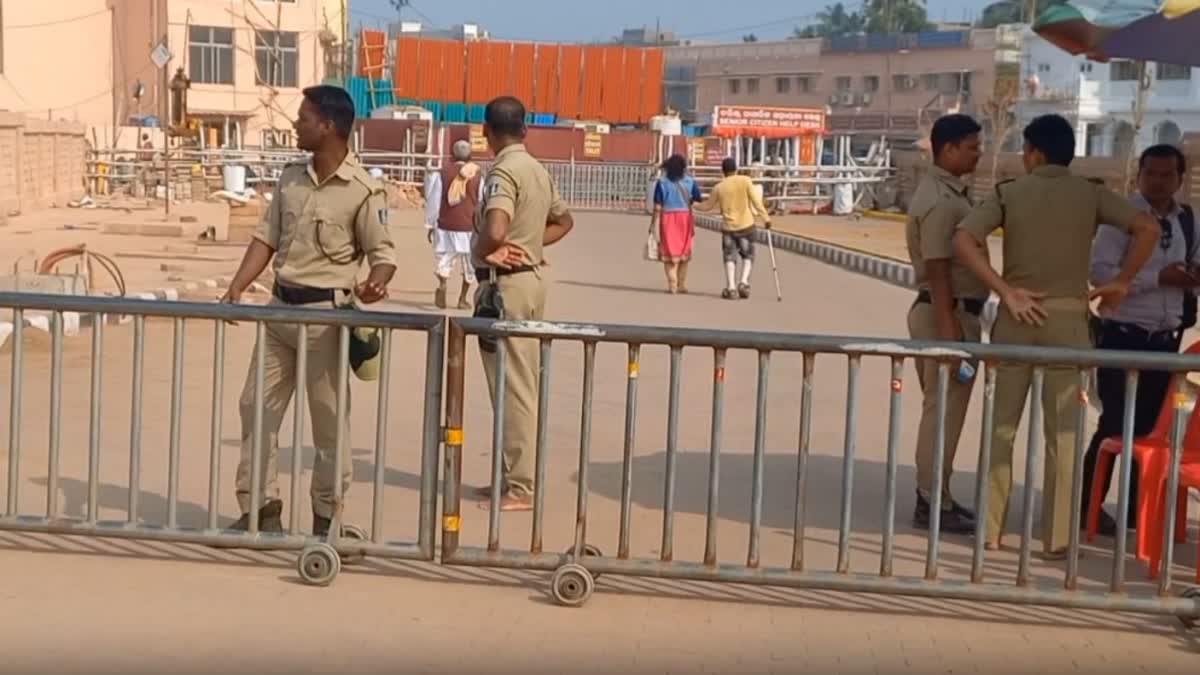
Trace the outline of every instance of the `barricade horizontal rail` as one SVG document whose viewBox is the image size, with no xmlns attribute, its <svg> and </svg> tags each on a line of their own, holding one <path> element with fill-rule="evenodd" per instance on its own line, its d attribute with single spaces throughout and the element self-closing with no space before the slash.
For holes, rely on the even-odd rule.
<svg viewBox="0 0 1200 675">
<path fill-rule="evenodd" d="M 327 309 L 0 293 L 0 310 L 12 311 L 7 492 L 0 530 L 148 540 L 267 550 L 300 550 L 300 575 L 312 584 L 330 583 L 345 557 L 372 556 L 430 561 L 435 557 L 437 482 L 445 320 L 442 316 Z M 424 383 L 419 390 L 419 502 L 415 542 L 391 540 L 384 530 L 384 499 L 390 438 L 388 428 L 393 336 L 396 331 L 424 334 Z M 349 475 L 349 357 L 352 329 L 377 328 L 379 369 L 374 434 L 371 516 L 368 529 L 343 522 L 343 476 Z M 249 473 L 245 531 L 234 531 L 220 525 L 227 328 L 231 323 L 253 326 L 255 342 L 250 369 L 252 404 L 243 398 L 239 404 L 243 419 L 252 418 L 252 430 L 243 429 L 242 440 L 250 439 Z M 104 398 L 105 338 L 113 317 L 127 317 L 132 329 L 128 450 L 128 483 L 117 488 L 123 493 L 125 520 L 115 521 L 100 519 L 101 472 L 103 462 L 113 462 L 101 428 L 113 423 Z M 26 322 L 35 312 L 49 312 L 50 354 L 45 514 L 24 511 L 22 408 L 32 403 L 25 390 Z M 183 429 L 191 409 L 184 407 L 185 355 L 196 351 L 185 343 L 190 328 L 199 324 L 211 330 L 211 396 L 206 406 L 209 417 L 207 506 L 195 505 L 190 524 L 181 522 L 181 465 L 185 459 Z M 145 411 L 159 394 L 146 392 L 147 325 L 156 319 L 171 323 L 169 433 L 165 448 L 167 471 L 163 521 L 147 522 L 143 515 L 143 466 L 163 458 L 149 453 L 144 433 Z M 314 440 L 332 468 L 329 490 L 321 499 L 330 503 L 330 533 L 324 542 L 300 529 L 301 478 L 304 472 L 305 414 L 321 414 L 324 441 Z M 75 418 L 64 410 L 64 314 L 91 315 L 89 413 Z M 290 512 L 279 516 L 279 531 L 263 531 L 260 519 L 269 467 L 273 467 L 277 450 L 264 444 L 274 441 L 289 404 L 294 405 L 290 454 Z M 87 419 L 87 493 L 77 516 L 60 514 L 64 420 Z M 267 421 L 267 330 L 282 326 L 303 348 L 288 348 L 287 356 L 275 356 L 273 368 L 291 372 L 297 387 L 272 379 L 271 420 Z M 330 371 L 330 401 L 305 402 L 311 382 L 310 352 L 335 346 L 336 373 Z M 155 373 L 166 373 L 166 363 L 154 363 Z"/>
<path fill-rule="evenodd" d="M 554 572 L 550 591 L 562 605 L 582 605 L 593 592 L 595 576 L 604 573 L 663 578 L 1123 611 L 1176 616 L 1189 621 L 1200 616 L 1200 602 L 1194 589 L 1172 597 L 1172 548 L 1183 429 L 1195 396 L 1185 378 L 1176 378 L 1170 473 L 1165 492 L 1163 560 L 1155 592 L 1131 593 L 1125 579 L 1133 431 L 1133 405 L 1139 368 L 1180 372 L 1200 370 L 1200 358 L 1092 350 L 1036 348 L 740 331 L 463 318 L 451 320 L 448 328 L 445 455 L 441 563 L 448 565 L 513 568 Z M 494 352 L 480 354 L 493 362 L 496 402 L 504 401 L 511 337 L 537 340 L 539 347 L 537 423 L 530 546 L 521 550 L 503 547 L 500 536 L 506 406 L 494 404 L 486 548 L 463 543 L 464 410 L 482 404 L 482 395 L 466 401 L 467 336 L 497 337 Z M 1119 466 L 1119 512 L 1107 591 L 1080 581 L 1080 510 L 1089 376 L 1093 367 L 1117 368 L 1129 372 L 1123 450 Z M 1032 399 L 1025 480 L 1021 492 L 1020 547 L 1012 580 L 1004 584 L 989 563 L 985 545 L 998 366 L 1028 367 Z M 983 363 L 983 416 L 975 486 L 976 529 L 963 579 L 940 579 L 947 401 L 951 375 L 961 359 Z M 896 574 L 896 510 L 904 366 L 914 359 L 935 359 L 937 415 L 923 574 Z M 768 388 L 772 354 L 789 352 L 802 357 L 799 409 L 790 565 L 764 565 L 762 553 Z M 624 445 L 620 473 L 620 513 L 616 556 L 605 556 L 587 539 L 597 346 L 606 342 L 627 345 Z M 1073 393 L 1069 405 L 1075 439 L 1070 473 L 1072 489 L 1055 497 L 1070 499 L 1070 534 L 1058 588 L 1037 583 L 1032 560 L 1035 500 L 1042 446 L 1042 398 L 1050 373 Z M 583 346 L 581 407 L 573 546 L 563 554 L 544 551 L 552 346 L 563 342 Z M 737 349 L 757 354 L 753 452 L 745 565 L 718 560 L 718 539 L 725 414 L 727 356 Z M 846 391 L 835 565 L 819 570 L 806 557 L 806 526 L 813 514 L 810 502 L 816 361 L 845 362 Z M 669 347 L 664 489 L 661 500 L 662 544 L 655 557 L 635 557 L 629 547 L 633 484 L 647 479 L 634 472 L 639 383 L 645 346 Z M 886 466 L 877 576 L 851 569 L 856 457 L 862 363 L 874 359 L 890 363 L 887 380 Z M 712 372 L 702 560 L 676 560 L 676 520 L 679 489 L 681 380 L 684 349 L 712 352 Z M 704 421 L 692 414 L 691 428 Z"/>
</svg>

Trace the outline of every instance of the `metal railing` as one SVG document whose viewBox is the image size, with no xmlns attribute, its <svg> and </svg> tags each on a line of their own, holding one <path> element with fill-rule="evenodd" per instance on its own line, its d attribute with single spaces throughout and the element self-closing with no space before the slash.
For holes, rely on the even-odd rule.
<svg viewBox="0 0 1200 675">
<path fill-rule="evenodd" d="M 442 564 L 554 571 L 550 589 L 560 604 L 581 605 L 591 595 L 596 574 L 611 574 L 1024 604 L 1142 612 L 1192 619 L 1200 615 L 1200 601 L 1191 595 L 1171 597 L 1172 538 L 1184 423 L 1187 415 L 1185 378 L 1177 378 L 1171 447 L 1172 461 L 1166 492 L 1163 568 L 1155 592 L 1131 596 L 1124 583 L 1137 370 L 1200 371 L 1200 357 L 1180 355 L 901 341 L 862 338 L 630 326 L 452 319 L 448 331 Z M 1129 372 L 1124 425 L 1124 451 L 1120 461 L 1118 523 L 1108 592 L 1080 587 L 1080 517 L 1087 397 L 1080 393 L 1076 413 L 1071 528 L 1065 573 L 1060 588 L 1033 583 L 1032 562 L 1034 498 L 1042 443 L 1041 406 L 1032 405 L 1022 506 L 1021 543 L 1015 577 L 1009 584 L 985 580 L 988 477 L 996 401 L 996 363 L 1018 363 L 1032 368 L 1032 401 L 1040 402 L 1047 368 L 1073 368 L 1083 393 L 1093 367 L 1117 368 Z M 941 531 L 942 471 L 946 457 L 944 420 L 938 422 L 933 460 L 929 531 L 925 547 L 924 575 L 896 576 L 896 511 L 903 373 L 907 359 L 941 359 L 936 386 L 939 419 L 944 419 L 951 368 L 964 358 L 984 364 L 983 420 L 975 486 L 977 519 L 968 579 L 939 579 Z M 497 382 L 504 383 L 509 337 L 539 341 L 540 359 L 531 540 L 528 549 L 501 548 L 499 498 L 502 488 L 503 406 L 493 407 L 491 499 L 486 548 L 465 546 L 459 538 L 465 519 L 462 507 L 464 409 L 485 399 L 465 400 L 467 336 L 499 337 L 493 356 Z M 772 568 L 762 564 L 766 415 L 772 354 L 803 355 L 791 564 Z M 628 356 L 618 549 L 616 556 L 602 556 L 587 537 L 593 413 L 597 344 L 626 345 Z M 727 353 L 745 349 L 757 355 L 752 487 L 745 564 L 719 563 L 717 542 Z M 572 548 L 565 555 L 543 551 L 552 344 L 583 343 L 582 386 L 575 525 Z M 845 359 L 847 370 L 836 566 L 815 571 L 805 557 L 811 483 L 808 469 L 813 432 L 815 388 L 814 369 L 817 360 Z M 642 347 L 669 346 L 670 359 L 664 492 L 661 503 L 661 548 L 656 558 L 630 556 L 630 520 L 634 462 Z M 871 358 L 890 361 L 886 473 L 878 574 L 852 573 L 850 567 L 857 440 L 861 363 Z M 703 560 L 682 562 L 674 557 L 683 350 L 711 350 L 713 367 Z M 500 383 L 495 399 L 505 397 Z"/>
<path fill-rule="evenodd" d="M 0 293 L 0 306 L 13 312 L 6 508 L 0 520 L 0 530 L 151 540 L 267 550 L 303 550 L 301 562 L 316 543 L 300 530 L 298 500 L 303 469 L 304 385 L 296 387 L 291 454 L 290 515 L 283 534 L 259 532 L 259 521 L 265 453 L 262 433 L 254 433 L 251 457 L 250 523 L 246 533 L 231 532 L 220 527 L 221 485 L 227 323 L 248 322 L 255 328 L 253 429 L 264 429 L 264 336 L 268 325 L 297 325 L 298 343 L 307 344 L 310 326 L 337 327 L 341 352 L 347 352 L 352 327 L 380 328 L 381 360 L 376 417 L 372 506 L 369 533 L 350 525 L 340 528 L 343 481 L 334 478 L 334 525 L 329 545 L 341 555 L 434 560 L 441 390 L 443 377 L 444 320 L 443 316 L 326 309 L 199 303 Z M 388 409 L 393 333 L 399 330 L 426 335 L 420 456 L 418 532 L 416 542 L 383 542 L 385 469 L 389 446 Z M 180 469 L 183 458 L 185 358 L 187 328 L 200 322 L 213 326 L 207 502 L 203 526 L 180 524 Z M 129 317 L 132 324 L 132 357 L 127 485 L 123 486 L 126 518 L 109 522 L 98 517 L 102 456 L 101 426 L 113 423 L 103 395 L 106 318 Z M 91 315 L 90 406 L 88 421 L 86 504 L 81 518 L 63 516 L 59 508 L 64 416 L 74 421 L 63 405 L 64 343 L 63 312 Z M 34 514 L 21 510 L 22 406 L 26 403 L 24 337 L 25 318 L 38 312 L 50 312 L 50 349 L 48 422 L 49 432 L 45 511 Z M 154 400 L 146 391 L 147 321 L 168 319 L 172 325 L 167 491 L 164 522 L 148 523 L 141 517 L 142 468 L 148 458 L 143 432 L 145 407 Z M 337 418 L 335 476 L 342 477 L 349 393 L 347 360 L 343 358 L 336 395 Z M 307 350 L 296 350 L 295 375 L 297 383 L 306 383 Z"/>
</svg>

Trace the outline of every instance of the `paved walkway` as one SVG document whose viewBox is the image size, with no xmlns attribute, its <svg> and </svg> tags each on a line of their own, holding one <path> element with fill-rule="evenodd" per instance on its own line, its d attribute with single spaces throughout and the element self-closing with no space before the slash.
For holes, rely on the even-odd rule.
<svg viewBox="0 0 1200 675">
<path fill-rule="evenodd" d="M 0 587 L 6 672 L 569 672 L 914 672 L 1163 672 L 1193 672 L 1198 644 L 1173 621 L 1118 614 L 603 577 L 589 605 L 576 611 L 552 606 L 543 574 L 373 563 L 345 570 L 330 589 L 307 588 L 296 580 L 293 555 L 0 533 L 0 565 L 10 581 Z M 667 296 L 658 267 L 640 261 L 645 219 L 581 213 L 575 234 L 550 252 L 553 285 L 549 313 L 554 319 L 880 336 L 901 335 L 910 292 L 797 256 L 779 256 L 785 303 L 776 303 L 765 255 L 755 275 L 755 296 L 748 302 L 722 301 L 719 238 L 700 232 L 688 296 Z M 809 569 L 830 569 L 835 557 L 846 380 L 844 359 L 818 359 L 806 553 Z M 762 549 L 764 565 L 782 565 L 790 558 L 800 359 L 778 354 L 772 359 Z M 390 405 L 384 529 L 386 540 L 411 540 L 415 533 L 421 339 L 398 335 Z M 870 575 L 878 570 L 889 367 L 868 358 L 861 375 L 851 568 Z M 721 562 L 745 561 L 753 436 L 754 354 L 731 353 L 728 366 L 719 538 Z M 616 550 L 626 354 L 615 345 L 598 349 L 588 539 L 609 554 Z M 711 354 L 698 348 L 686 351 L 675 551 L 677 560 L 698 560 L 703 550 Z M 667 372 L 665 349 L 645 348 L 643 352 L 632 522 L 634 556 L 657 556 L 660 540 Z M 553 354 L 546 549 L 566 549 L 573 529 L 579 424 L 580 348 L 564 343 Z M 199 526 L 207 516 L 211 327 L 195 325 L 187 331 L 180 521 Z M 127 493 L 130 391 L 128 327 L 109 327 L 105 338 L 100 518 L 124 519 Z M 166 509 L 171 323 L 151 322 L 148 334 L 141 519 L 161 523 Z M 65 352 L 62 478 L 57 501 L 61 514 L 79 517 L 86 505 L 88 344 L 75 339 Z M 25 515 L 45 512 L 47 345 L 32 334 L 27 349 L 20 507 Z M 236 516 L 231 487 L 239 437 L 236 402 L 251 347 L 251 326 L 228 330 L 220 503 L 225 520 Z M 924 569 L 924 540 L 908 527 L 913 469 L 910 463 L 919 400 L 910 368 L 905 392 L 896 574 L 917 575 Z M 416 218 L 405 218 L 396 230 L 404 259 L 388 308 L 400 311 L 429 311 L 432 285 L 430 253 Z M 372 387 L 353 385 L 354 475 L 348 517 L 369 523 L 376 405 Z M 468 361 L 465 479 L 472 485 L 487 481 L 490 419 L 481 369 L 473 348 Z M 953 489 L 969 501 L 979 432 L 977 404 L 965 433 Z M 969 566 L 969 541 L 947 537 L 942 548 L 942 578 L 961 579 Z M 1107 578 L 1109 541 L 1089 547 L 1082 571 L 1084 585 L 1099 588 Z M 518 549 L 528 543 L 529 515 L 512 513 L 503 519 L 503 544 Z M 463 543 L 479 546 L 486 539 L 486 514 L 469 504 L 464 512 Z M 1015 555 L 1006 552 L 989 559 L 988 580 L 1011 584 Z M 1038 583 L 1061 584 L 1061 567 L 1038 565 Z M 1145 593 L 1143 568 L 1130 562 L 1131 592 Z M 1193 546 L 1180 551 L 1178 580 L 1189 578 Z M 283 459 L 280 471 L 285 493 L 292 466 Z M 0 382 L 9 382 L 8 359 L 0 359 Z M 307 525 L 307 496 L 296 505 Z"/>
</svg>

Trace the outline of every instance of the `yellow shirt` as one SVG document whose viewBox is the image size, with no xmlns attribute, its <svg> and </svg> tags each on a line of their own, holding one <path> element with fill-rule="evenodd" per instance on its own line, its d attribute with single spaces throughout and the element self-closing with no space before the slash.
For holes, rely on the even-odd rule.
<svg viewBox="0 0 1200 675">
<path fill-rule="evenodd" d="M 753 226 L 756 222 L 756 216 L 765 221 L 769 219 L 769 214 L 751 179 L 747 176 L 735 175 L 724 178 L 713 190 L 704 202 L 696 206 L 697 210 L 706 211 L 720 210 L 723 221 L 723 230 L 728 232 L 739 231 Z"/>
</svg>

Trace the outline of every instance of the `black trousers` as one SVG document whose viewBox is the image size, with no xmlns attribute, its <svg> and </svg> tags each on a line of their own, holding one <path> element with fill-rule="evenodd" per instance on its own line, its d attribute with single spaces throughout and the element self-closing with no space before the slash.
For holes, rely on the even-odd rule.
<svg viewBox="0 0 1200 675">
<path fill-rule="evenodd" d="M 1083 478 L 1082 513 L 1086 514 L 1093 479 L 1103 480 L 1104 495 L 1108 493 L 1114 471 L 1110 470 L 1100 476 L 1095 475 L 1101 444 L 1106 438 L 1122 435 L 1125 411 L 1126 374 L 1119 369 L 1098 369 L 1097 390 L 1102 406 L 1100 420 L 1085 457 Z M 1098 347 L 1102 349 L 1175 353 L 1179 350 L 1181 337 L 1178 332 L 1149 334 L 1128 324 L 1105 321 L 1098 340 Z M 1140 371 L 1134 413 L 1134 436 L 1146 435 L 1153 429 L 1170 385 L 1171 374 L 1163 371 Z M 1127 513 L 1130 525 L 1136 523 L 1138 479 L 1137 464 L 1135 458 L 1130 483 L 1131 487 Z"/>
</svg>

